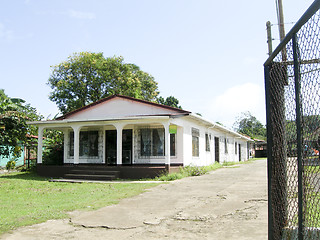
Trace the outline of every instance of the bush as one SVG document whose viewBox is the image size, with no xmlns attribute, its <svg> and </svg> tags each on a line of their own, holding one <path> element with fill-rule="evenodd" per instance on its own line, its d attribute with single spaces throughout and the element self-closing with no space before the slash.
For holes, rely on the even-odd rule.
<svg viewBox="0 0 320 240">
<path fill-rule="evenodd" d="M 58 146 L 53 146 L 55 147 L 48 148 L 43 154 L 43 164 L 48 165 L 63 165 L 63 152 L 64 154 L 63 148 L 61 148 Z"/>
<path fill-rule="evenodd" d="M 15 168 L 16 162 L 13 160 L 11 160 L 7 162 L 6 167 L 7 170 L 13 170 Z"/>
<path fill-rule="evenodd" d="M 208 166 L 201 166 L 203 167 L 196 166 L 192 166 L 180 167 L 180 169 L 178 173 L 173 173 L 169 174 L 166 172 L 161 175 L 154 180 L 163 181 L 170 181 L 179 179 L 190 176 L 198 176 L 206 174 L 208 172 L 222 167 L 222 165 L 218 163 L 215 163 Z"/>
<path fill-rule="evenodd" d="M 174 173 L 168 174 L 166 173 L 161 175 L 154 180 L 161 181 L 171 181 L 183 178 L 184 177 L 185 177 L 182 173 L 178 172 L 180 173 Z"/>
<path fill-rule="evenodd" d="M 183 170 L 184 171 L 187 173 L 187 176 L 199 176 L 204 174 L 208 172 L 205 168 L 205 167 L 190 166 L 186 166 Z"/>
</svg>

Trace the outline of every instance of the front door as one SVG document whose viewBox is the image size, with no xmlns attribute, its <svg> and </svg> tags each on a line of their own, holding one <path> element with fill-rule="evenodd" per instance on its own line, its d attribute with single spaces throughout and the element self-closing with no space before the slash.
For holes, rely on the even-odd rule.
<svg viewBox="0 0 320 240">
<path fill-rule="evenodd" d="M 219 163 L 220 162 L 219 155 L 220 157 L 219 148 L 219 139 L 218 137 L 214 137 L 215 149 L 215 161 Z"/>
<path fill-rule="evenodd" d="M 106 164 L 109 165 L 116 165 L 117 163 L 117 131 L 115 130 L 106 130 Z"/>
<path fill-rule="evenodd" d="M 241 162 L 241 144 L 237 145 L 239 146 L 239 162 Z"/>
<path fill-rule="evenodd" d="M 132 142 L 133 144 L 132 137 L 132 129 L 126 129 L 122 131 L 122 164 L 127 165 L 133 164 L 132 163 Z"/>
</svg>

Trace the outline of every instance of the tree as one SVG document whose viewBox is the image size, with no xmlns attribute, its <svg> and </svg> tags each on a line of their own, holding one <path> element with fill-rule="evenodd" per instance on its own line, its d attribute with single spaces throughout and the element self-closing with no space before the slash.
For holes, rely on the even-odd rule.
<svg viewBox="0 0 320 240">
<path fill-rule="evenodd" d="M 172 96 L 170 96 L 165 99 L 161 96 L 157 99 L 157 101 L 160 105 L 161 104 L 177 108 L 182 109 L 182 108 L 179 104 L 179 100 Z"/>
<path fill-rule="evenodd" d="M 41 120 L 41 116 L 37 116 L 36 109 L 27 104 L 23 104 L 26 102 L 24 100 L 17 98 L 10 98 L 5 94 L 3 89 L 0 89 L 0 155 L 7 156 L 12 155 L 16 157 L 20 156 L 22 150 L 20 146 L 26 144 L 28 136 L 36 133 L 36 128 L 32 126 L 27 125 L 25 121 Z"/>
<path fill-rule="evenodd" d="M 119 94 L 150 101 L 156 101 L 158 94 L 158 84 L 151 75 L 142 71 L 137 65 L 125 63 L 123 57 L 115 57 L 105 58 L 102 53 L 80 52 L 82 53 L 76 53 L 69 57 L 67 61 L 62 62 L 56 66 L 52 66 L 52 72 L 47 83 L 53 90 L 50 94 L 49 99 L 57 104 L 60 111 L 64 114 L 71 111 L 114 94 Z"/>
<path fill-rule="evenodd" d="M 239 133 L 244 134 L 252 138 L 255 138 L 265 140 L 266 138 L 266 127 L 255 117 L 249 112 L 243 112 L 238 118 L 234 124 L 234 129 Z"/>
</svg>

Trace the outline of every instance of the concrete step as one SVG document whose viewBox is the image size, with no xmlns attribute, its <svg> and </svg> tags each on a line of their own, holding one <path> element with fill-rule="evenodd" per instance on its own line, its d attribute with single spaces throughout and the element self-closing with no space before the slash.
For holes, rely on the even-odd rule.
<svg viewBox="0 0 320 240">
<path fill-rule="evenodd" d="M 98 169 L 73 169 L 68 173 L 76 174 L 80 174 L 97 175 L 114 175 L 119 176 L 119 171 L 106 170 Z"/>
<path fill-rule="evenodd" d="M 114 180 L 118 178 L 117 176 L 112 174 L 110 175 L 102 174 L 104 175 L 92 174 L 79 174 L 69 173 L 64 175 L 64 178 L 69 179 L 75 179 L 92 180 L 103 180 L 105 181 L 110 180 Z"/>
</svg>

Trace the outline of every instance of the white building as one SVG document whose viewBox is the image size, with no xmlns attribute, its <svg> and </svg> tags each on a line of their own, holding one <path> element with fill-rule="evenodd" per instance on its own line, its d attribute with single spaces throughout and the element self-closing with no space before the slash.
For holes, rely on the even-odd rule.
<svg viewBox="0 0 320 240">
<path fill-rule="evenodd" d="M 90 166 L 98 166 L 120 172 L 118 177 L 140 177 L 153 176 L 157 174 L 155 168 L 158 167 L 158 172 L 165 167 L 170 170 L 174 166 L 184 166 L 189 165 L 202 166 L 209 165 L 215 162 L 231 162 L 244 161 L 248 159 L 248 143 L 251 139 L 204 119 L 187 111 L 167 106 L 119 95 L 114 95 L 66 114 L 56 120 L 32 122 L 28 123 L 39 127 L 38 136 L 38 152 L 37 167 L 40 174 L 50 176 L 63 176 L 75 168 L 90 168 Z M 49 166 L 42 164 L 43 143 L 42 142 L 44 129 L 54 129 L 62 131 L 64 135 L 64 166 Z"/>
</svg>

